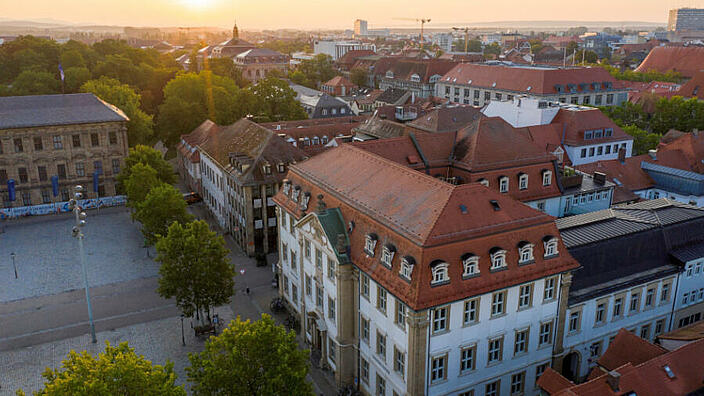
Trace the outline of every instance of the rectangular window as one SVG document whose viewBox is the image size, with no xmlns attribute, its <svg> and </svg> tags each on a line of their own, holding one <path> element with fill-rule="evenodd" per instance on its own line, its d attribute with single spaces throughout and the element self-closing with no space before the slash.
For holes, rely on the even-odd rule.
<svg viewBox="0 0 704 396">
<path fill-rule="evenodd" d="M 311 256 L 311 244 L 309 240 L 307 239 L 305 239 L 304 244 L 304 255 L 306 259 L 310 260 Z"/>
<path fill-rule="evenodd" d="M 382 360 L 385 361 L 386 357 L 386 336 L 377 331 L 376 336 L 376 353 L 381 356 Z"/>
<path fill-rule="evenodd" d="M 552 343 L 553 325 L 553 320 L 541 323 L 540 327 L 539 340 L 539 346 L 548 345 Z"/>
<path fill-rule="evenodd" d="M 20 183 L 28 183 L 28 175 L 27 168 L 21 167 L 22 168 L 18 168 L 18 172 L 19 180 Z"/>
<path fill-rule="evenodd" d="M 370 340 L 370 321 L 364 317 L 360 315 L 361 321 L 361 339 L 367 343 L 368 344 Z"/>
<path fill-rule="evenodd" d="M 336 356 L 336 346 L 335 342 L 332 337 L 328 337 L 328 355 L 329 359 L 333 362 L 335 362 Z"/>
<path fill-rule="evenodd" d="M 665 303 L 665 302 L 669 301 L 669 297 L 670 285 L 669 283 L 664 283 L 662 286 L 661 293 L 661 297 L 660 299 L 661 303 Z"/>
<path fill-rule="evenodd" d="M 557 277 L 553 277 L 545 279 L 544 296 L 544 301 L 549 301 L 555 299 L 555 290 Z"/>
<path fill-rule="evenodd" d="M 467 347 L 461 349 L 460 373 L 464 373 L 475 369 L 476 344 L 471 346 Z"/>
<path fill-rule="evenodd" d="M 644 339 L 649 340 L 650 336 L 650 325 L 648 324 L 641 326 L 641 330 L 640 337 Z"/>
<path fill-rule="evenodd" d="M 43 141 L 41 137 L 35 137 L 33 138 L 34 146 L 34 150 L 37 151 L 42 151 L 43 149 Z"/>
<path fill-rule="evenodd" d="M 629 313 L 639 312 L 640 308 L 640 293 L 639 291 L 637 292 L 633 292 L 631 295 L 630 306 Z"/>
<path fill-rule="evenodd" d="M 365 274 L 361 274 L 360 279 L 360 294 L 368 300 L 369 298 L 369 289 L 370 291 L 369 282 L 369 278 Z"/>
<path fill-rule="evenodd" d="M 315 258 L 316 268 L 320 270 L 322 270 L 323 267 L 322 266 L 323 261 L 322 257 L 322 253 L 316 246 L 315 251 Z"/>
<path fill-rule="evenodd" d="M 545 371 L 549 365 L 549 363 L 544 363 L 537 366 L 536 367 L 535 383 L 537 384 L 538 380 L 542 375 Z"/>
<path fill-rule="evenodd" d="M 91 133 L 91 145 L 94 147 L 99 146 L 99 137 L 97 133 Z"/>
<path fill-rule="evenodd" d="M 594 147 L 590 147 L 589 150 L 589 157 L 593 157 L 595 154 L 595 149 Z"/>
<path fill-rule="evenodd" d="M 601 355 L 602 343 L 601 341 L 597 341 L 599 342 L 595 342 L 590 345 L 590 358 L 595 359 L 599 357 Z"/>
<path fill-rule="evenodd" d="M 519 288 L 519 297 L 518 308 L 519 310 L 528 308 L 532 305 L 533 284 L 527 284 L 529 285 L 524 285 Z"/>
<path fill-rule="evenodd" d="M 506 291 L 492 294 L 492 306 L 491 315 L 494 316 L 503 315 L 505 312 L 505 307 Z"/>
<path fill-rule="evenodd" d="M 116 145 L 117 143 L 117 133 L 115 132 L 109 132 L 109 144 L 112 145 Z"/>
<path fill-rule="evenodd" d="M 53 136 L 52 141 L 53 139 L 53 145 L 54 149 L 63 149 L 62 137 L 60 136 Z"/>
<path fill-rule="evenodd" d="M 323 307 L 324 302 L 323 301 L 323 296 L 322 289 L 318 286 L 316 285 L 316 306 L 322 309 Z"/>
<path fill-rule="evenodd" d="M 652 307 L 655 293 L 655 287 L 651 288 L 650 288 L 646 291 L 645 302 L 645 307 L 648 308 Z"/>
<path fill-rule="evenodd" d="M 312 297 L 312 280 L 310 276 L 306 274 L 305 279 L 305 294 L 310 297 L 311 295 Z"/>
<path fill-rule="evenodd" d="M 525 372 L 520 372 L 511 376 L 511 396 L 518 395 L 523 395 L 524 391 L 525 381 Z"/>
<path fill-rule="evenodd" d="M 463 324 L 468 325 L 473 324 L 478 322 L 479 299 L 473 299 L 464 301 L 463 320 Z"/>
<path fill-rule="evenodd" d="M 291 267 L 294 271 L 297 267 L 297 256 L 296 252 L 292 249 L 290 251 L 290 261 Z"/>
<path fill-rule="evenodd" d="M 664 327 L 664 319 L 659 319 L 661 320 L 657 320 L 655 325 L 654 336 L 658 336 L 658 335 L 662 334 Z"/>
<path fill-rule="evenodd" d="M 336 279 L 335 278 L 335 261 L 328 256 L 327 259 L 327 266 L 328 278 L 332 280 Z"/>
<path fill-rule="evenodd" d="M 377 396 L 385 396 L 386 394 L 386 379 L 382 378 L 378 373 L 376 377 L 377 389 Z"/>
<path fill-rule="evenodd" d="M 37 166 L 39 179 L 41 181 L 47 181 L 48 179 L 47 171 L 45 166 Z"/>
<path fill-rule="evenodd" d="M 328 297 L 328 318 L 332 320 L 334 320 L 336 315 L 335 300 L 330 297 Z"/>
<path fill-rule="evenodd" d="M 112 159 L 112 171 L 114 175 L 116 175 L 120 173 L 120 160 L 118 159 Z"/>
<path fill-rule="evenodd" d="M 623 312 L 623 297 L 616 297 L 614 300 L 613 315 L 612 315 L 614 320 L 620 318 Z"/>
<path fill-rule="evenodd" d="M 569 332 L 577 332 L 580 330 L 581 324 L 581 311 L 575 311 L 570 313 L 569 320 Z"/>
<path fill-rule="evenodd" d="M 500 380 L 498 380 L 493 382 L 489 383 L 485 386 L 485 396 L 499 396 L 500 392 Z"/>
<path fill-rule="evenodd" d="M 387 294 L 386 290 L 382 288 L 383 287 L 377 285 L 377 309 L 383 313 L 385 315 L 386 315 L 387 299 Z"/>
<path fill-rule="evenodd" d="M 597 325 L 602 324 L 604 323 L 606 318 L 605 319 L 606 306 L 607 302 L 599 302 L 597 304 L 595 316 L 595 324 Z"/>
<path fill-rule="evenodd" d="M 81 162 L 76 162 L 75 166 L 76 168 L 76 175 L 79 177 L 84 177 L 85 175 L 85 163 Z"/>
<path fill-rule="evenodd" d="M 22 192 L 22 197 L 23 205 L 27 206 L 32 205 L 31 199 L 31 195 L 29 191 Z"/>
<path fill-rule="evenodd" d="M 292 301 L 295 303 L 297 303 L 298 299 L 298 290 L 296 285 L 292 282 L 291 289 L 291 293 Z"/>
<path fill-rule="evenodd" d="M 405 376 L 405 353 L 399 350 L 394 345 L 394 371 L 398 373 L 402 378 Z"/>
<path fill-rule="evenodd" d="M 528 352 L 529 333 L 529 329 L 520 330 L 515 332 L 514 352 L 514 356 L 522 354 Z"/>
<path fill-rule="evenodd" d="M 396 307 L 396 313 L 394 321 L 395 321 L 395 324 L 404 329 L 406 329 L 405 328 L 406 306 L 400 301 L 397 298 L 395 303 Z"/>
<path fill-rule="evenodd" d="M 442 308 L 437 308 L 433 310 L 432 330 L 434 334 L 443 332 L 448 330 L 448 316 L 449 307 L 440 307 Z"/>
<path fill-rule="evenodd" d="M 81 141 L 80 136 L 79 134 L 75 134 L 73 135 L 72 136 L 72 145 L 74 148 L 78 148 L 81 147 Z"/>
<path fill-rule="evenodd" d="M 14 149 L 15 153 L 22 153 L 23 151 L 23 143 L 21 138 L 16 138 L 13 140 L 14 144 Z"/>
<path fill-rule="evenodd" d="M 502 360 L 503 344 L 503 335 L 502 337 L 491 339 L 488 343 L 488 365 Z"/>
<path fill-rule="evenodd" d="M 431 384 L 446 379 L 446 365 L 447 355 L 442 355 L 444 356 L 440 356 L 432 358 L 431 367 Z"/>
<path fill-rule="evenodd" d="M 95 160 L 93 166 L 94 164 L 94 172 L 96 172 L 100 175 L 104 174 L 103 173 L 103 169 L 102 162 L 101 160 Z"/>
<path fill-rule="evenodd" d="M 585 158 L 587 154 L 587 150 L 586 148 L 582 148 L 580 152 L 580 158 Z"/>
<path fill-rule="evenodd" d="M 360 368 L 362 380 L 363 382 L 368 384 L 369 382 L 369 364 L 367 360 L 362 357 L 360 359 Z"/>
</svg>

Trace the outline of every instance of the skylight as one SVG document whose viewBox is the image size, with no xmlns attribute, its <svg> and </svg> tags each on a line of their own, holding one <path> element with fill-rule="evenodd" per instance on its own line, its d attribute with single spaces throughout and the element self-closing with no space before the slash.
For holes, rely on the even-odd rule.
<svg viewBox="0 0 704 396">
<path fill-rule="evenodd" d="M 668 377 L 668 378 L 673 379 L 675 378 L 675 374 L 674 373 L 669 366 L 670 365 L 667 365 L 663 366 L 663 368 L 666 373 Z"/>
</svg>

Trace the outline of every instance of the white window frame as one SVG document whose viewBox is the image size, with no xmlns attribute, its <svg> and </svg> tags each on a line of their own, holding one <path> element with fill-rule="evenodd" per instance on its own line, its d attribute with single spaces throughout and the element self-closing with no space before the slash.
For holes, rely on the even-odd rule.
<svg viewBox="0 0 704 396">
<path fill-rule="evenodd" d="M 506 250 L 501 249 L 491 254 L 490 253 L 491 261 L 491 270 L 494 270 L 504 268 L 507 266 L 506 261 Z"/>
<path fill-rule="evenodd" d="M 546 170 L 542 173 L 543 182 L 543 186 L 547 186 L 551 185 L 552 177 L 552 171 Z"/>
<path fill-rule="evenodd" d="M 499 178 L 499 190 L 501 193 L 505 193 L 509 191 L 509 179 L 507 176 L 503 176 Z"/>
<path fill-rule="evenodd" d="M 462 261 L 463 269 L 463 277 L 469 277 L 477 275 L 480 273 L 479 264 L 479 256 L 471 255 L 467 257 Z"/>
<path fill-rule="evenodd" d="M 533 251 L 534 245 L 532 244 L 525 244 L 525 245 L 519 248 L 519 263 L 526 263 L 530 262 L 534 260 Z"/>
<path fill-rule="evenodd" d="M 521 174 L 519 177 L 519 190 L 526 190 L 528 187 L 528 175 L 526 174 Z"/>
<path fill-rule="evenodd" d="M 442 262 L 435 265 L 432 269 L 432 277 L 431 284 L 438 284 L 450 281 L 449 272 L 449 264 L 445 262 Z"/>
<path fill-rule="evenodd" d="M 552 237 L 552 238 L 546 241 L 544 241 L 544 248 L 545 252 L 544 257 L 546 258 L 555 256 L 559 254 L 558 247 L 558 240 L 556 237 Z"/>
<path fill-rule="evenodd" d="M 413 279 L 412 278 L 412 275 L 414 264 L 410 263 L 406 257 L 404 257 L 403 259 L 402 257 L 399 273 L 401 276 L 409 280 Z"/>
</svg>

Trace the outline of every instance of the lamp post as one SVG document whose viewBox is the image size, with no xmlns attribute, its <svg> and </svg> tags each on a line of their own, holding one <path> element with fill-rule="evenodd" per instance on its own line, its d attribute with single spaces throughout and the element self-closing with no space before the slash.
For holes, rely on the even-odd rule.
<svg viewBox="0 0 704 396">
<path fill-rule="evenodd" d="M 18 274 L 15 262 L 16 255 L 13 251 L 10 255 L 12 262 L 13 265 L 15 278 L 18 279 Z"/>
<path fill-rule="evenodd" d="M 89 319 L 92 343 L 96 343 L 97 341 L 96 337 L 89 291 L 85 258 L 83 241 L 84 235 L 81 230 L 86 225 L 86 214 L 78 204 L 78 200 L 83 197 L 83 186 L 77 185 L 74 189 L 74 197 L 69 202 L 69 209 L 73 211 L 75 215 L 76 224 L 72 229 L 72 236 L 78 239 L 79 245 L 79 253 L 82 269 L 82 273 L 85 290 Z"/>
<path fill-rule="evenodd" d="M 184 316 L 182 313 L 180 316 L 181 320 L 182 340 L 182 346 L 184 346 L 186 345 L 185 342 L 184 323 Z"/>
</svg>

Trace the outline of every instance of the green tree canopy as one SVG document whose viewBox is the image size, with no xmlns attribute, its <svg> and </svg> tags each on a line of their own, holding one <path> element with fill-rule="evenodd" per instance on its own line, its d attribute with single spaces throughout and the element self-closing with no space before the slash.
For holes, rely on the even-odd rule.
<svg viewBox="0 0 704 396">
<path fill-rule="evenodd" d="M 305 78 L 305 85 L 311 88 L 317 89 L 321 83 L 325 83 L 337 75 L 332 59 L 329 55 L 323 54 L 319 54 L 308 60 L 303 60 L 299 66 L 298 70 L 302 73 Z"/>
<path fill-rule="evenodd" d="M 502 50 L 500 45 L 499 44 L 494 42 L 484 47 L 483 52 L 484 55 L 496 55 L 496 56 L 500 55 Z"/>
<path fill-rule="evenodd" d="M 87 82 L 81 87 L 81 91 L 86 92 L 90 92 L 107 102 L 113 104 L 119 108 L 128 116 L 130 120 L 127 124 L 128 141 L 131 146 L 150 143 L 153 139 L 153 122 L 152 117 L 140 109 L 140 95 L 135 92 L 130 86 L 112 78 L 102 77 L 97 80 L 91 80 Z"/>
<path fill-rule="evenodd" d="M 170 226 L 175 222 L 184 224 L 190 221 L 192 217 L 186 210 L 186 203 L 181 193 L 169 184 L 163 183 L 150 189 L 146 197 L 137 207 L 134 218 L 142 224 L 142 232 L 148 245 L 152 245 L 158 241 L 160 237 L 166 236 Z"/>
<path fill-rule="evenodd" d="M 147 164 L 137 163 L 131 169 L 129 178 L 125 182 L 124 190 L 127 196 L 127 204 L 128 206 L 136 209 L 145 199 L 151 189 L 163 183 L 163 182 L 158 179 L 157 171 Z"/>
<path fill-rule="evenodd" d="M 662 136 L 661 134 L 651 133 L 638 128 L 637 126 L 631 125 L 627 125 L 622 127 L 625 132 L 634 138 L 634 143 L 633 150 L 635 155 L 647 154 L 650 149 L 655 149 L 658 145 Z"/>
<path fill-rule="evenodd" d="M 223 57 L 221 58 L 216 58 L 208 59 L 207 66 L 213 73 L 213 74 L 232 79 L 241 89 L 249 85 L 249 81 L 243 77 L 241 69 L 236 66 L 231 58 Z"/>
<path fill-rule="evenodd" d="M 285 81 L 271 77 L 267 77 L 266 79 L 260 80 L 257 84 L 250 87 L 246 90 L 255 98 L 254 107 L 249 109 L 248 113 L 255 115 L 257 121 L 264 122 L 269 122 L 285 120 L 298 120 L 307 118 L 307 114 L 303 107 L 295 100 L 296 94 Z"/>
<path fill-rule="evenodd" d="M 11 93 L 18 96 L 25 95 L 57 94 L 61 92 L 61 86 L 60 81 L 56 78 L 54 74 L 44 71 L 33 69 L 24 71 L 16 78 L 12 85 Z"/>
<path fill-rule="evenodd" d="M 64 82 L 65 86 L 65 93 L 75 93 L 79 92 L 81 87 L 84 83 L 90 79 L 91 75 L 90 71 L 85 67 L 72 67 L 68 68 L 64 68 L 65 80 Z"/>
<path fill-rule="evenodd" d="M 139 163 L 149 166 L 157 172 L 158 179 L 163 183 L 172 184 L 176 182 L 176 176 L 171 165 L 164 160 L 161 153 L 151 147 L 143 145 L 138 145 L 129 149 L 129 153 L 125 160 L 125 164 L 117 178 L 119 184 L 124 187 L 126 182 L 131 177 L 132 168 Z"/>
<path fill-rule="evenodd" d="M 63 360 L 59 369 L 47 369 L 42 375 L 45 380 L 44 387 L 34 394 L 40 396 L 68 395 L 85 396 L 141 395 L 150 396 L 185 396 L 186 392 L 184 388 L 175 384 L 176 378 L 172 363 L 168 362 L 163 366 L 153 364 L 142 356 L 136 354 L 125 341 L 114 348 L 106 341 L 106 348 L 104 352 L 99 353 L 97 358 L 85 351 L 78 353 L 73 351 Z M 19 390 L 17 394 L 24 394 Z"/>
<path fill-rule="evenodd" d="M 191 316 L 195 313 L 202 318 L 204 310 L 209 318 L 210 307 L 227 304 L 234 293 L 234 266 L 229 262 L 228 254 L 223 237 L 210 230 L 208 224 L 201 220 L 182 225 L 176 222 L 170 225 L 164 237 L 159 239 L 156 245 L 158 253 L 156 260 L 161 263 L 158 293 L 165 298 L 175 298 L 177 305 L 186 316 Z"/>
<path fill-rule="evenodd" d="M 204 352 L 188 355 L 192 366 L 186 368 L 189 380 L 193 383 L 193 391 L 195 395 L 241 395 L 258 396 L 313 395 L 311 384 L 306 381 L 306 376 L 309 370 L 308 363 L 308 351 L 299 350 L 294 331 L 288 332 L 281 326 L 277 326 L 270 316 L 263 314 L 261 320 L 253 322 L 241 321 L 239 317 L 234 321 L 218 336 L 208 339 Z"/>
<path fill-rule="evenodd" d="M 361 68 L 353 68 L 350 72 L 350 78 L 351 82 L 359 87 L 364 87 L 368 85 L 368 74 L 366 70 Z"/>
</svg>

